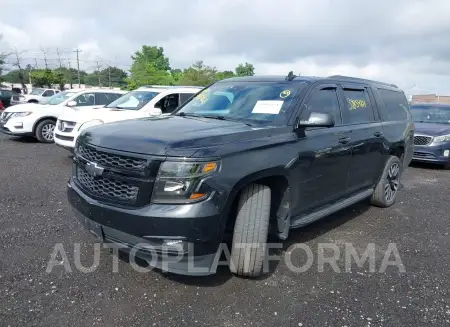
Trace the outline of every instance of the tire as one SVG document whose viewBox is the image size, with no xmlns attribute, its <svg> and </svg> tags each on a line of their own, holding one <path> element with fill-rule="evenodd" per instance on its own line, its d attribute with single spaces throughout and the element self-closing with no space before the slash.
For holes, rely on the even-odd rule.
<svg viewBox="0 0 450 327">
<path fill-rule="evenodd" d="M 394 156 L 390 156 L 386 164 L 380 179 L 374 190 L 373 194 L 371 198 L 371 203 L 376 206 L 384 208 L 389 207 L 395 203 L 396 196 L 399 188 L 402 170 L 402 166 L 401 161 L 398 157 Z"/>
<path fill-rule="evenodd" d="M 271 192 L 270 188 L 264 185 L 256 184 L 251 184 L 242 191 L 239 201 L 236 220 L 234 229 L 230 265 L 230 271 L 234 274 L 245 277 L 256 277 L 262 274 L 262 265 L 266 255 L 267 242 L 270 214 L 271 196 Z"/>
<path fill-rule="evenodd" d="M 53 132 L 56 124 L 54 120 L 48 119 L 46 119 L 42 121 L 36 126 L 35 135 L 39 142 L 44 143 L 52 143 L 54 142 L 53 137 Z M 49 134 L 51 131 L 51 139 Z"/>
</svg>

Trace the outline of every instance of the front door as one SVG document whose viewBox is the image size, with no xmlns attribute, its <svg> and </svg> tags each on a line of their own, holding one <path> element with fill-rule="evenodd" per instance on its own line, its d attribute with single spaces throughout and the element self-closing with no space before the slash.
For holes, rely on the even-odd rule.
<svg viewBox="0 0 450 327">
<path fill-rule="evenodd" d="M 312 91 L 305 103 L 305 107 L 301 114 L 301 120 L 307 119 L 311 112 L 332 113 L 335 118 L 335 127 L 329 128 L 308 128 L 297 132 L 299 139 L 297 144 L 299 153 L 299 159 L 293 172 L 296 176 L 292 178 L 297 182 L 295 196 L 298 200 L 293 202 L 293 215 L 300 215 L 317 208 L 341 197 L 345 196 L 349 165 L 351 160 L 350 132 L 342 125 L 340 105 L 338 98 L 336 85 L 322 85 Z"/>
<path fill-rule="evenodd" d="M 344 101 L 343 122 L 351 131 L 352 160 L 350 166 L 348 183 L 347 187 L 349 192 L 352 193 L 371 187 L 375 184 L 381 173 L 384 149 L 383 136 L 383 128 L 377 113 L 373 99 L 370 95 L 369 90 L 365 86 L 353 85 L 343 85 L 341 93 Z"/>
</svg>

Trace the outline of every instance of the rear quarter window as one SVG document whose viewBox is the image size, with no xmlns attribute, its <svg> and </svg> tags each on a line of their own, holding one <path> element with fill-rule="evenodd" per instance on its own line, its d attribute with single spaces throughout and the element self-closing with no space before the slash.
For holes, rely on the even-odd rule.
<svg viewBox="0 0 450 327">
<path fill-rule="evenodd" d="M 386 110 L 390 120 L 395 121 L 404 121 L 408 119 L 409 105 L 406 97 L 403 92 L 384 89 L 378 88 L 378 91 L 383 102 L 386 108 Z"/>
</svg>

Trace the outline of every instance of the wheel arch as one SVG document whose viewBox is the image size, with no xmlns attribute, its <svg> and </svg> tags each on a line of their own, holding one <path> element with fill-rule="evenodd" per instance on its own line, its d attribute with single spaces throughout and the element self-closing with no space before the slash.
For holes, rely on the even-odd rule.
<svg viewBox="0 0 450 327">
<path fill-rule="evenodd" d="M 41 117 L 37 120 L 36 121 L 33 126 L 33 134 L 37 133 L 36 132 L 36 129 L 40 122 L 41 122 L 48 119 L 50 120 L 54 120 L 56 124 L 57 119 L 56 117 L 49 115 Z"/>
</svg>

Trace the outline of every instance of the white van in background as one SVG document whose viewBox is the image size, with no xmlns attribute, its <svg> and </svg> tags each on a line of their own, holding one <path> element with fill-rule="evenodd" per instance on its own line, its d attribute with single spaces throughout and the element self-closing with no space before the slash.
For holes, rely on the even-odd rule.
<svg viewBox="0 0 450 327">
<path fill-rule="evenodd" d="M 140 118 L 154 115 L 169 114 L 182 104 L 188 100 L 195 94 L 204 88 L 202 87 L 190 86 L 145 86 L 130 92 L 101 109 L 89 110 L 85 110 L 78 112 L 68 112 L 67 114 L 60 116 L 57 122 L 54 134 L 55 144 L 72 151 L 75 145 L 77 137 L 83 129 L 96 125 L 123 120 Z"/>
<path fill-rule="evenodd" d="M 35 136 L 40 142 L 47 143 L 53 143 L 55 125 L 59 116 L 68 112 L 83 111 L 96 108 L 100 108 L 112 102 L 126 93 L 126 91 L 103 89 L 83 89 L 81 90 L 69 90 L 58 93 L 53 96 L 44 104 L 31 103 L 19 104 L 9 107 L 4 111 L 0 117 L 0 132 L 14 136 Z"/>
</svg>

